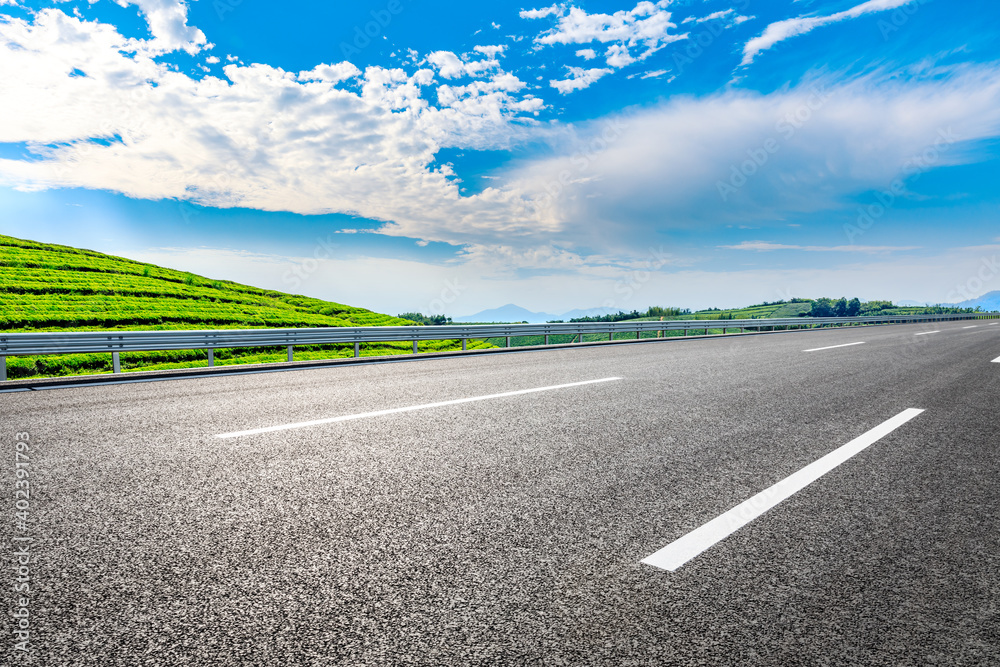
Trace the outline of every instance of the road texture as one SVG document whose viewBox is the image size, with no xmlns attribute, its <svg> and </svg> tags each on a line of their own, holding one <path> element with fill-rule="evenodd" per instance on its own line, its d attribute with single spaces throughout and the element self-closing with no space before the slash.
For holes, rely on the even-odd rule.
<svg viewBox="0 0 1000 667">
<path fill-rule="evenodd" d="M 0 394 L 6 608 L 27 611 L 31 640 L 17 649 L 13 611 L 3 618 L 6 665 L 1000 665 L 1000 365 L 1000 325 L 961 322 L 618 345 L 249 375 Z M 641 563 L 645 558 L 911 408 L 922 412 L 673 571 Z M 17 433 L 28 434 L 30 507 L 19 526 L 14 494 Z M 18 573 L 30 581 L 30 596 L 13 592 Z M 28 569 L 17 570 L 17 549 L 30 554 Z"/>
</svg>

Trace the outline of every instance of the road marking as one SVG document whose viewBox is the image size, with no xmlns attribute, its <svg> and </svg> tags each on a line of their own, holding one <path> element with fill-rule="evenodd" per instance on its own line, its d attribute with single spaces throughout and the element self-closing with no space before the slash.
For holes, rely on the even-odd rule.
<svg viewBox="0 0 1000 667">
<path fill-rule="evenodd" d="M 925 332 L 915 334 L 915 336 L 929 335 L 932 334 L 940 333 L 940 329 L 939 331 L 935 331 Z"/>
<path fill-rule="evenodd" d="M 811 349 L 803 351 L 805 352 L 813 352 L 826 350 L 847 347 L 865 344 L 865 342 L 857 342 L 853 343 L 847 344 Z"/>
<path fill-rule="evenodd" d="M 1000 363 L 1000 358 L 998 358 L 994 360 L 993 361 L 992 363 Z"/>
<path fill-rule="evenodd" d="M 979 326 L 977 325 L 970 325 L 972 326 L 967 326 L 963 327 L 963 329 L 967 329 L 976 328 Z"/>
<path fill-rule="evenodd" d="M 813 463 L 677 540 L 641 561 L 645 564 L 669 571 L 674 571 L 755 519 L 925 411 L 918 409 L 908 409 Z"/>
<path fill-rule="evenodd" d="M 230 438 L 279 431 L 303 428 L 319 425 L 334 423 L 407 412 L 462 404 L 493 399 L 517 396 L 541 392 L 550 391 L 621 380 L 620 376 L 600 379 L 500 393 L 496 394 L 458 399 L 433 403 L 381 410 L 370 412 L 275 426 L 266 427 L 217 435 L 218 438 Z"/>
</svg>

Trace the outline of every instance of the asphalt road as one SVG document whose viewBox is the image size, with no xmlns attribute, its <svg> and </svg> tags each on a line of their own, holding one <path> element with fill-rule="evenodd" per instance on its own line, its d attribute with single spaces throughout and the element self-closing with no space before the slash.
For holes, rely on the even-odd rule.
<svg viewBox="0 0 1000 667">
<path fill-rule="evenodd" d="M 4 657 L 15 665 L 1000 665 L 1000 325 L 960 322 L 591 347 L 249 375 L 0 394 L 5 566 Z M 925 411 L 672 572 L 640 561 L 910 408 Z M 30 509 L 16 517 L 16 433 L 29 433 Z M 26 652 L 15 648 L 16 610 L 26 609 L 31 633 Z M 223 438 L 219 435 L 339 417 L 348 419 Z M 608 381 L 469 401 L 459 400 L 590 381 Z M 24 608 L 14 588 L 20 575 L 31 587 Z M 17 570 L 17 548 L 30 553 L 28 569 Z"/>
</svg>

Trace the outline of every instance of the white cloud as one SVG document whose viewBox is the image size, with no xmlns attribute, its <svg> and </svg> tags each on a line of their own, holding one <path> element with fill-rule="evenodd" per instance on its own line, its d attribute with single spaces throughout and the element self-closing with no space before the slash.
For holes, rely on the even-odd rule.
<svg viewBox="0 0 1000 667">
<path fill-rule="evenodd" d="M 194 79 L 156 61 L 109 25 L 83 21 L 56 10 L 42 10 L 30 21 L 15 19 L 0 24 L 0 62 L 3 97 L 21 103 L 0 106 L 0 142 L 30 142 L 37 159 L 0 159 L 0 184 L 25 189 L 76 187 L 109 190 L 137 198 L 189 200 L 212 206 L 296 211 L 301 213 L 350 212 L 387 222 L 387 233 L 417 233 L 431 240 L 478 237 L 477 228 L 488 235 L 544 229 L 520 211 L 516 193 L 489 190 L 473 197 L 462 197 L 447 171 L 431 168 L 437 151 L 448 146 L 501 149 L 522 137 L 533 127 L 532 115 L 544 106 L 543 101 L 523 92 L 524 84 L 513 75 L 493 69 L 489 78 L 448 89 L 446 99 L 432 107 L 423 94 L 434 78 L 434 71 L 369 68 L 362 74 L 352 63 L 320 65 L 308 72 L 294 73 L 260 64 L 224 66 L 225 78 Z M 359 79 L 348 91 L 337 86 L 344 79 Z"/>
<path fill-rule="evenodd" d="M 558 5 L 554 5 L 549 7 L 541 9 L 525 10 L 521 10 L 519 14 L 522 19 L 537 19 L 544 18 L 551 15 L 559 16 L 563 15 L 564 11 L 562 7 Z"/>
<path fill-rule="evenodd" d="M 163 52 L 183 50 L 193 55 L 206 46 L 207 41 L 203 31 L 187 24 L 188 6 L 183 0 L 114 0 L 121 8 L 136 4 L 145 17 L 154 40 L 149 44 L 150 48 Z"/>
<path fill-rule="evenodd" d="M 584 58 L 586 60 L 591 60 L 597 58 L 597 53 L 592 49 L 583 49 L 576 51 L 576 56 Z"/>
<path fill-rule="evenodd" d="M 1000 135 L 1000 74 L 988 66 L 910 82 L 876 77 L 825 87 L 822 82 L 790 90 L 766 95 L 733 91 L 702 99 L 677 99 L 623 116 L 602 119 L 577 127 L 579 140 L 558 157 L 537 160 L 505 176 L 511 188 L 520 189 L 552 227 L 590 247 L 605 247 L 612 254 L 643 246 L 651 235 L 667 230 L 704 230 L 731 224 L 772 225 L 790 221 L 793 216 L 829 218 L 829 211 L 843 212 L 842 222 L 831 228 L 831 247 L 864 241 L 850 238 L 841 225 L 857 218 L 857 201 L 875 203 L 874 194 L 888 189 L 896 179 L 909 183 L 915 172 L 978 161 L 979 155 L 971 149 L 981 140 Z M 720 195 L 720 182 L 734 189 L 724 200 Z M 915 195 L 907 192 L 898 198 L 912 201 Z M 943 140 L 940 150 L 932 147 Z"/>
<path fill-rule="evenodd" d="M 719 247 L 724 249 L 743 250 L 762 252 L 782 251 L 787 250 L 807 252 L 831 252 L 876 254 L 917 250 L 921 248 L 917 246 L 873 246 L 851 245 L 827 246 L 811 246 L 780 244 L 761 241 L 748 241 L 735 245 L 724 245 Z"/>
<path fill-rule="evenodd" d="M 525 18 L 558 17 L 555 27 L 539 35 L 534 41 L 539 47 L 560 44 L 586 44 L 594 42 L 610 45 L 605 55 L 608 66 L 617 69 L 647 58 L 670 43 L 687 38 L 687 34 L 677 35 L 668 32 L 677 25 L 670 22 L 671 13 L 665 9 L 670 4 L 670 0 L 661 0 L 655 3 L 643 0 L 631 10 L 624 10 L 609 14 L 590 14 L 574 5 L 566 12 L 560 6 L 520 13 Z M 591 49 L 579 50 L 576 54 L 589 60 L 597 54 Z M 569 83 L 560 82 L 560 92 L 575 90 Z"/>
<path fill-rule="evenodd" d="M 557 89 L 561 94 L 565 95 L 575 91 L 587 88 L 601 78 L 613 72 L 613 70 L 600 68 L 585 69 L 571 66 L 567 68 L 571 77 L 563 80 L 550 80 L 550 86 Z"/>
<path fill-rule="evenodd" d="M 476 46 L 474 51 L 486 55 L 486 59 L 473 61 L 461 58 L 451 51 L 439 51 L 428 54 L 427 61 L 434 66 L 442 77 L 449 79 L 464 77 L 475 77 L 483 75 L 487 71 L 500 68 L 500 64 L 496 56 L 502 54 L 506 47 L 500 46 Z"/>
<path fill-rule="evenodd" d="M 913 2 L 913 0 L 870 0 L 850 9 L 827 16 L 800 17 L 781 21 L 770 24 L 761 35 L 750 40 L 744 47 L 742 65 L 749 65 L 759 53 L 769 49 L 779 42 L 807 33 L 819 27 L 849 19 L 856 18 L 865 14 L 894 9 Z"/>
<path fill-rule="evenodd" d="M 360 76 L 363 73 L 355 66 L 347 61 L 335 64 L 321 64 L 309 71 L 300 72 L 297 76 L 297 81 L 319 81 L 334 84 Z"/>
</svg>

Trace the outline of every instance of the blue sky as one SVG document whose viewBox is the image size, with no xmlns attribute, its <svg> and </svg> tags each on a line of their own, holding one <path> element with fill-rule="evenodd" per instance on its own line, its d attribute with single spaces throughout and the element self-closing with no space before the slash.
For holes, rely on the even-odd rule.
<svg viewBox="0 0 1000 667">
<path fill-rule="evenodd" d="M 729 307 L 796 296 L 852 296 L 938 302 L 959 301 L 1000 288 L 1000 187 L 1000 9 L 995 2 L 927 0 L 701 0 L 492 4 L 399 0 L 360 3 L 242 0 L 110 0 L 55 2 L 0 1 L 0 233 L 96 249 L 169 266 L 395 313 L 412 310 L 461 316 L 510 302 L 556 314 L 574 308 Z"/>
</svg>

